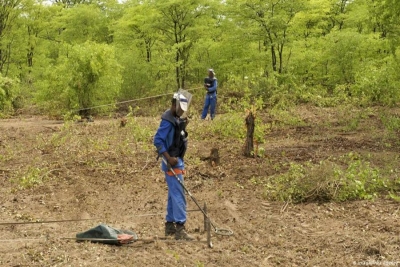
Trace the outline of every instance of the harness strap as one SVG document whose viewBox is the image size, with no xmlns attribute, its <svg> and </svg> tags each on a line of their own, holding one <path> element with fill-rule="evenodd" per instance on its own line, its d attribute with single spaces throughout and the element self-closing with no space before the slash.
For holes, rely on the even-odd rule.
<svg viewBox="0 0 400 267">
<path fill-rule="evenodd" d="M 172 170 L 174 171 L 176 175 L 182 174 L 183 175 L 186 173 L 185 170 L 177 169 L 178 168 Z M 174 173 L 171 171 L 166 171 L 166 174 L 170 176 L 174 176 Z"/>
</svg>

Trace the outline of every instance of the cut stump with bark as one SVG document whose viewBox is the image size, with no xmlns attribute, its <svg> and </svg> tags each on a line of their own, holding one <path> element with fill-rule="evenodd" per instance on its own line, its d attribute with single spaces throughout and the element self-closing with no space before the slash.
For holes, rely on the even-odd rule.
<svg viewBox="0 0 400 267">
<path fill-rule="evenodd" d="M 246 121 L 247 132 L 245 144 L 244 149 L 244 154 L 246 157 L 250 157 L 254 155 L 253 150 L 254 152 L 254 146 L 253 141 L 255 125 L 255 117 L 253 113 L 254 112 L 249 111 L 249 113 L 247 116 L 245 121 Z"/>
<path fill-rule="evenodd" d="M 214 167 L 220 164 L 219 148 L 212 148 L 210 152 L 210 155 L 205 157 L 201 157 L 199 158 L 203 161 L 209 161 L 210 165 L 213 167 Z"/>
</svg>

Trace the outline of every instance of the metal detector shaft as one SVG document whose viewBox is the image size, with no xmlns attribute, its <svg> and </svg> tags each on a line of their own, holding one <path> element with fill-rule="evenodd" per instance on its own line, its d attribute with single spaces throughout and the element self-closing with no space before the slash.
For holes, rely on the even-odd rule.
<svg viewBox="0 0 400 267">
<path fill-rule="evenodd" d="M 211 220 L 206 213 L 201 207 L 197 201 L 188 190 L 184 185 L 182 181 L 180 180 L 178 176 L 170 165 L 165 159 L 166 158 L 162 157 L 163 162 L 165 163 L 169 170 L 173 173 L 175 178 L 176 178 L 183 188 L 188 194 L 198 207 L 200 210 L 204 215 L 210 222 L 210 225 L 214 228 L 215 232 L 217 229 L 213 224 L 211 221 Z"/>
</svg>

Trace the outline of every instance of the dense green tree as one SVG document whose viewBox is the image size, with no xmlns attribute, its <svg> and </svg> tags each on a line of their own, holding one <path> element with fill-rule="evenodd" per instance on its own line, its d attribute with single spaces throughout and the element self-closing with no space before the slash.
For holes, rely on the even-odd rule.
<svg viewBox="0 0 400 267">
<path fill-rule="evenodd" d="M 80 4 L 90 4 L 96 1 L 90 0 L 50 0 L 52 3 L 66 7 L 71 7 Z"/>
<path fill-rule="evenodd" d="M 19 44 L 14 55 L 15 62 L 19 62 L 18 67 L 21 71 L 20 75 L 22 80 L 29 79 L 29 74 L 33 71 L 36 57 L 42 57 L 43 49 L 42 43 L 45 39 L 46 30 L 49 24 L 46 21 L 49 16 L 49 9 L 39 4 L 34 0 L 24 0 L 25 15 L 19 17 L 18 21 L 15 23 L 18 29 L 13 32 L 18 32 L 18 37 L 20 35 Z"/>
<path fill-rule="evenodd" d="M 10 78 L 20 89 L 12 91 L 7 103 L 22 93 L 24 97 L 34 93 L 39 106 L 52 110 L 84 109 L 94 105 L 169 92 L 181 87 L 200 88 L 207 68 L 215 68 L 220 86 L 232 89 L 245 91 L 271 99 L 270 103 L 276 103 L 276 99 L 287 97 L 294 99 L 301 94 L 333 96 L 339 92 L 368 101 L 394 105 L 400 98 L 397 93 L 400 37 L 400 8 L 396 0 L 309 0 L 305 1 L 273 0 L 234 0 L 221 1 L 189 0 L 129 0 L 121 2 L 114 0 L 6 0 L 0 8 L 0 71 L 4 78 Z M 108 95 L 108 90 L 98 89 L 109 81 L 112 94 Z M 109 56 L 109 65 L 102 61 Z"/>
<path fill-rule="evenodd" d="M 21 11 L 19 8 L 22 0 L 3 0 L 0 6 L 0 72 L 7 76 L 9 64 L 12 60 L 10 57 L 12 48 L 13 38 L 12 29 L 13 31 L 13 23 L 18 17 Z"/>
<path fill-rule="evenodd" d="M 152 56 L 152 50 L 154 45 L 156 41 L 159 36 L 150 22 L 155 21 L 156 12 L 147 4 L 139 4 L 126 8 L 123 16 L 118 22 L 117 27 L 114 28 L 117 32 L 119 40 L 118 41 L 125 44 L 130 45 L 134 44 L 135 46 L 143 51 L 144 58 L 146 62 L 151 62 Z"/>
<path fill-rule="evenodd" d="M 71 46 L 64 44 L 64 48 L 68 50 L 68 55 L 60 56 L 55 65 L 48 68 L 44 76 L 46 79 L 40 83 L 42 89 L 38 91 L 37 97 L 43 108 L 52 113 L 57 114 L 73 110 L 78 111 L 82 115 L 86 115 L 96 113 L 108 107 L 92 109 L 95 106 L 113 103 L 119 92 L 122 80 L 120 73 L 121 68 L 115 58 L 115 52 L 113 48 L 106 44 L 97 44 L 90 41 L 85 43 Z"/>
<path fill-rule="evenodd" d="M 329 33 L 331 30 L 335 28 L 339 30 L 343 29 L 346 17 L 346 12 L 348 7 L 351 2 L 354 2 L 351 0 L 330 0 L 330 9 L 327 15 L 329 22 L 327 25 L 325 34 Z"/>
<path fill-rule="evenodd" d="M 108 42 L 109 38 L 108 22 L 106 17 L 106 13 L 101 10 L 95 5 L 79 5 L 63 10 L 58 22 L 62 25 L 62 29 L 60 31 L 60 39 L 68 43 L 83 43 L 87 41 L 93 41 L 99 43 L 103 43 Z"/>
<path fill-rule="evenodd" d="M 187 72 L 188 66 L 187 66 L 192 48 L 199 38 L 197 27 L 199 24 L 200 18 L 206 14 L 208 7 L 207 1 L 201 0 L 166 0 L 164 1 L 156 1 L 154 6 L 159 15 L 153 23 L 154 27 L 162 33 L 162 37 L 161 41 L 167 46 L 165 53 L 170 53 L 174 58 L 173 65 L 174 63 L 176 84 L 178 88 L 185 88 L 185 80 L 188 74 Z"/>
<path fill-rule="evenodd" d="M 368 0 L 369 19 L 371 28 L 373 32 L 379 33 L 381 38 L 386 38 L 390 41 L 391 47 L 391 51 L 394 55 L 397 48 L 400 44 L 400 8 L 398 2 L 394 0 Z"/>
<path fill-rule="evenodd" d="M 205 15 L 198 20 L 199 24 L 196 28 L 199 38 L 195 44 L 190 60 L 188 77 L 198 85 L 202 85 L 204 78 L 207 74 L 207 69 L 212 68 L 216 71 L 220 87 L 227 80 L 233 80 L 238 77 L 242 78 L 251 74 L 254 70 L 252 66 L 254 61 L 254 65 L 256 65 L 260 56 L 257 50 L 257 44 L 254 44 L 249 36 L 248 29 L 238 26 L 231 16 L 231 9 L 225 4 L 218 2 L 213 2 L 207 10 Z M 251 57 L 256 54 L 255 58 Z"/>
<path fill-rule="evenodd" d="M 284 50 L 292 38 L 289 34 L 292 21 L 297 13 L 298 13 L 304 9 L 303 1 L 288 1 L 270 0 L 266 1 L 246 0 L 245 1 L 231 2 L 231 5 L 238 5 L 238 13 L 241 18 L 253 22 L 253 27 L 257 27 L 259 30 L 259 35 L 265 49 L 269 51 L 271 58 L 271 65 L 274 72 L 282 73 L 284 66 Z"/>
<path fill-rule="evenodd" d="M 153 59 L 153 54 L 158 52 L 155 46 L 160 37 L 159 33 L 154 28 L 151 22 L 155 21 L 156 11 L 148 4 L 141 4 L 133 2 L 129 2 L 125 4 L 123 16 L 112 26 L 114 40 L 113 44 L 116 48 L 118 59 L 120 63 L 124 66 L 123 74 L 124 78 L 120 97 L 122 100 L 135 98 L 139 96 L 149 95 L 154 93 L 155 83 L 157 79 L 157 74 L 160 69 L 160 63 Z"/>
</svg>

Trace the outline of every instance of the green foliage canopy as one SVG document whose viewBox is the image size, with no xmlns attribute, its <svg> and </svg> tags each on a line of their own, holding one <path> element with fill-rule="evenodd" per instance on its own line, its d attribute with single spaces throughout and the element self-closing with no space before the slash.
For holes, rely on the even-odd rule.
<svg viewBox="0 0 400 267">
<path fill-rule="evenodd" d="M 269 105 L 288 105 L 308 101 L 316 96 L 325 97 L 355 98 L 354 102 L 374 104 L 396 105 L 400 98 L 398 87 L 398 56 L 400 44 L 400 9 L 395 0 L 353 0 L 264 1 L 246 0 L 231 1 L 179 0 L 147 1 L 130 0 L 119 2 L 115 0 L 55 0 L 51 1 L 27 0 L 8 0 L 0 9 L 0 72 L 6 77 L 19 82 L 21 86 L 17 94 L 47 111 L 56 112 L 86 108 L 106 101 L 110 104 L 139 97 L 170 93 L 180 88 L 201 88 L 207 68 L 215 68 L 222 94 L 239 93 L 246 88 L 253 95 L 248 99 L 261 99 Z M 98 89 L 109 82 L 114 87 L 99 97 Z M 98 60 L 98 56 L 104 48 L 109 59 Z M 46 96 L 54 96 L 49 100 Z"/>
<path fill-rule="evenodd" d="M 44 103 L 43 107 L 49 111 L 53 110 L 57 113 L 67 112 L 72 109 L 84 111 L 83 114 L 97 112 L 108 108 L 92 110 L 91 108 L 100 105 L 105 105 L 111 103 L 118 95 L 122 80 L 120 73 L 121 67 L 117 62 L 115 58 L 115 52 L 113 48 L 105 44 L 99 44 L 91 42 L 71 46 L 67 45 L 65 47 L 68 51 L 68 55 L 62 56 L 58 59 L 57 63 L 46 71 L 46 83 L 42 83 L 42 88 L 38 92 L 37 96 L 40 103 Z"/>
</svg>

